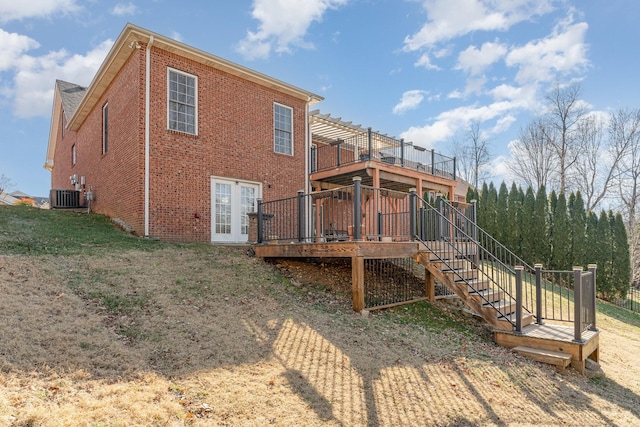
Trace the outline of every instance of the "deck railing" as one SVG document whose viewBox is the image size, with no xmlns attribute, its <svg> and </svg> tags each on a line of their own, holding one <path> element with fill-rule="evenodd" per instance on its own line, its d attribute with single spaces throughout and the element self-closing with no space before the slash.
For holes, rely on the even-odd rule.
<svg viewBox="0 0 640 427">
<path fill-rule="evenodd" d="M 531 313 L 539 324 L 549 321 L 574 323 L 575 327 L 575 340 L 581 340 L 582 331 L 596 328 L 595 313 L 596 266 L 591 264 L 586 272 L 579 266 L 572 271 L 544 270 L 539 263 L 532 267 L 476 225 L 474 202 L 462 210 L 440 197 L 431 203 L 418 196 L 414 191 L 407 193 L 361 185 L 360 177 L 355 177 L 353 185 L 304 195 L 302 190 L 294 197 L 258 203 L 257 243 L 319 243 L 349 241 L 419 241 L 434 253 L 439 254 L 443 263 L 473 290 L 475 281 L 457 272 L 452 260 L 467 259 L 476 273 L 473 279 L 487 281 L 492 289 L 502 292 L 507 307 L 516 306 L 516 316 L 498 306 L 493 307 L 518 331 L 522 331 L 522 313 Z M 482 296 L 487 304 L 493 303 Z"/>
<path fill-rule="evenodd" d="M 258 201 L 258 243 L 274 242 L 289 243 L 305 242 L 310 243 L 365 240 L 374 241 L 408 241 L 411 237 L 409 222 L 409 193 L 363 186 L 358 178 L 354 185 L 307 194 L 300 192 L 294 197 L 265 202 Z"/>
<path fill-rule="evenodd" d="M 407 142 L 374 132 L 368 128 L 368 132 L 343 140 L 337 140 L 326 145 L 312 147 L 311 158 L 311 169 L 312 173 L 336 168 L 341 166 L 369 160 L 378 161 L 426 173 L 456 180 L 456 157 L 449 157 Z"/>
</svg>

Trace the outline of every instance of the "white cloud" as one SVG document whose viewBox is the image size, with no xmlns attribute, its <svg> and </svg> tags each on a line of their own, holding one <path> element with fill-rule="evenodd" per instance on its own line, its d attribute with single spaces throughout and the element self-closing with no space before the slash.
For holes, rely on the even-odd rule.
<svg viewBox="0 0 640 427">
<path fill-rule="evenodd" d="M 487 78 L 483 76 L 477 77 L 468 79 L 465 89 L 465 95 L 474 94 L 481 94 L 483 90 L 484 86 L 487 81 Z"/>
<path fill-rule="evenodd" d="M 8 33 L 0 28 L 0 71 L 5 71 L 12 68 L 23 53 L 31 49 L 34 49 L 40 46 L 37 41 L 26 36 L 15 33 Z"/>
<path fill-rule="evenodd" d="M 496 126 L 510 124 L 509 121 L 514 111 L 518 110 L 520 106 L 517 102 L 505 101 L 500 101 L 484 106 L 465 106 L 443 112 L 436 117 L 434 123 L 420 127 L 412 127 L 399 135 L 406 140 L 411 141 L 419 145 L 431 148 L 437 143 L 449 140 L 460 130 L 468 129 L 469 125 L 474 122 L 482 123 L 493 120 L 497 120 Z"/>
<path fill-rule="evenodd" d="M 507 164 L 510 157 L 503 155 L 499 155 L 492 160 L 488 168 L 491 172 L 491 180 L 497 183 L 501 183 L 503 181 L 508 182 L 512 182 L 515 180 L 510 176 Z M 507 188 L 510 188 L 509 184 Z"/>
<path fill-rule="evenodd" d="M 414 65 L 417 66 L 423 67 L 429 70 L 438 70 L 439 68 L 431 62 L 430 57 L 428 53 L 423 53 Z"/>
<path fill-rule="evenodd" d="M 293 0 L 254 0 L 252 16 L 260 22 L 257 32 L 247 31 L 247 36 L 236 45 L 236 50 L 247 59 L 267 58 L 273 49 L 278 53 L 289 53 L 292 46 L 307 48 L 312 48 L 313 44 L 304 40 L 304 36 L 312 23 L 321 21 L 325 12 L 329 9 L 335 9 L 345 4 L 348 0 L 309 0 L 305 1 Z"/>
<path fill-rule="evenodd" d="M 394 114 L 401 114 L 407 111 L 415 109 L 421 104 L 425 96 L 428 92 L 421 90 L 411 90 L 404 92 L 400 101 L 392 110 Z"/>
<path fill-rule="evenodd" d="M 506 1 L 484 0 L 422 0 L 424 8 L 429 19 L 418 32 L 405 38 L 404 47 L 405 51 L 413 51 L 432 48 L 439 43 L 476 31 L 506 31 L 513 25 L 536 16 L 545 14 L 553 10 L 551 0 L 520 0 Z"/>
<path fill-rule="evenodd" d="M 587 57 L 587 47 L 585 40 L 588 24 L 584 22 L 573 24 L 565 21 L 557 26 L 549 37 L 532 41 L 523 46 L 512 49 L 506 56 L 506 65 L 518 68 L 515 80 L 522 84 L 531 82 L 556 80 L 558 74 L 563 75 L 584 70 L 589 64 Z"/>
<path fill-rule="evenodd" d="M 112 14 L 117 16 L 134 15 L 137 11 L 137 6 L 131 2 L 127 3 L 117 3 L 111 11 Z"/>
<path fill-rule="evenodd" d="M 46 117 L 50 115 L 53 96 L 54 83 L 56 79 L 60 79 L 87 86 L 95 74 L 113 44 L 113 40 L 106 40 L 85 55 L 76 54 L 72 55 L 64 50 L 50 52 L 45 55 L 36 57 L 25 54 L 16 59 L 13 70 L 8 71 L 14 71 L 13 85 L 3 95 L 14 99 L 14 115 L 22 118 L 38 116 Z"/>
<path fill-rule="evenodd" d="M 545 105 L 538 99 L 539 87 L 537 83 L 534 82 L 529 84 L 518 87 L 506 84 L 502 84 L 492 89 L 488 93 L 493 96 L 495 101 L 509 101 L 517 104 L 522 109 L 535 112 L 541 112 Z"/>
<path fill-rule="evenodd" d="M 455 89 L 447 95 L 447 98 L 450 99 L 461 99 L 464 97 L 464 93 L 457 89 Z"/>
<path fill-rule="evenodd" d="M 489 66 L 505 56 L 507 49 L 506 45 L 496 42 L 495 43 L 487 42 L 482 45 L 480 49 L 478 49 L 474 46 L 470 46 L 458 55 L 458 61 L 454 69 L 461 69 L 471 75 L 477 75 L 482 73 Z"/>
<path fill-rule="evenodd" d="M 10 0 L 0 0 L 0 23 L 8 22 L 14 20 L 20 20 L 26 18 L 43 18 L 58 13 L 72 13 L 80 8 L 77 4 L 77 0 L 24 0 L 20 1 Z"/>
</svg>

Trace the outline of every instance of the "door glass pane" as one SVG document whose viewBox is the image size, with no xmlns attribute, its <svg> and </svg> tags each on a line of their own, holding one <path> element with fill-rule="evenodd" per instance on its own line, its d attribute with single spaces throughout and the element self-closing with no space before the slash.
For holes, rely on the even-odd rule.
<svg viewBox="0 0 640 427">
<path fill-rule="evenodd" d="M 248 234 L 249 224 L 249 220 L 247 214 L 255 211 L 256 196 L 254 187 L 241 186 L 241 210 L 240 214 L 241 224 L 241 234 L 246 235 Z"/>
<path fill-rule="evenodd" d="M 231 184 L 226 184 L 216 183 L 215 200 L 215 234 L 231 234 Z"/>
</svg>

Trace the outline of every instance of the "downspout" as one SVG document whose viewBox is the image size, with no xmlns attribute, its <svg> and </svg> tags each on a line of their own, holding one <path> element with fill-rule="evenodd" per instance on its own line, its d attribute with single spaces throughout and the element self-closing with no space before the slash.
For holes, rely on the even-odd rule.
<svg viewBox="0 0 640 427">
<path fill-rule="evenodd" d="M 309 106 L 312 98 L 309 98 L 305 106 L 305 190 L 307 194 L 311 193 L 309 177 L 310 167 L 309 169 L 310 155 L 310 147 L 311 149 L 310 140 L 310 129 L 308 119 L 309 121 Z M 311 223 L 310 218 L 311 208 L 310 202 L 305 204 L 306 236 L 311 236 Z"/>
<path fill-rule="evenodd" d="M 150 174 L 149 170 L 150 160 L 150 124 L 149 126 L 150 115 L 150 57 L 152 45 L 154 41 L 154 37 L 151 35 L 146 47 L 145 84 L 145 153 L 144 202 L 144 236 L 149 238 L 149 217 L 150 195 Z"/>
<path fill-rule="evenodd" d="M 305 191 L 310 194 L 309 170 L 310 145 L 310 129 L 308 121 L 309 119 L 309 107 L 311 99 L 309 99 L 305 106 Z"/>
</svg>

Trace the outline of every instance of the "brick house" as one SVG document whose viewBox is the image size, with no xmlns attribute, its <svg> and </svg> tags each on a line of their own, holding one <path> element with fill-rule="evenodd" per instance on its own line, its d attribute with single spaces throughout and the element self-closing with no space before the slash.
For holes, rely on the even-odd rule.
<svg viewBox="0 0 640 427">
<path fill-rule="evenodd" d="M 181 241 L 243 242 L 247 240 L 248 226 L 247 213 L 254 211 L 257 199 L 271 200 L 290 196 L 300 189 L 309 190 L 308 158 L 310 151 L 309 106 L 322 100 L 320 96 L 134 25 L 126 24 L 90 85 L 86 88 L 68 82 L 56 81 L 50 133 L 45 168 L 51 171 L 51 189 L 77 190 L 81 204 L 89 205 L 91 210 L 124 221 L 139 235 Z"/>
</svg>

